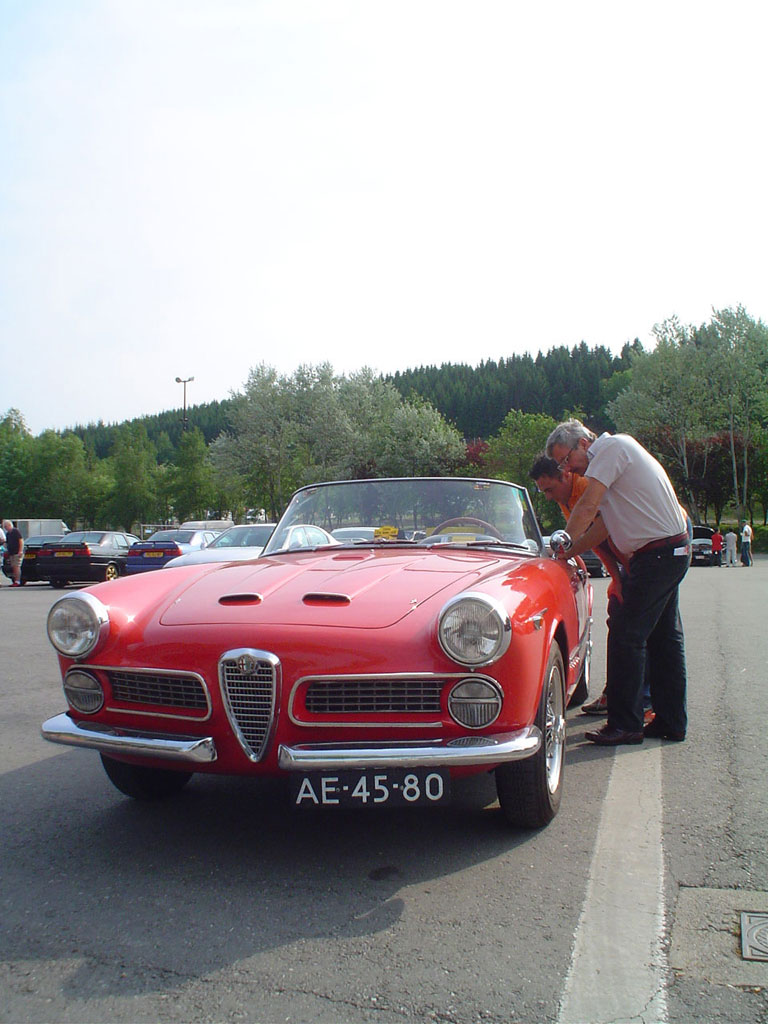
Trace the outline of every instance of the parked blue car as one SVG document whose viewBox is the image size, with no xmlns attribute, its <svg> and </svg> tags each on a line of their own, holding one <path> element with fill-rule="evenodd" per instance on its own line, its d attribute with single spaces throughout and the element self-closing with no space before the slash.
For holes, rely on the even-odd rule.
<svg viewBox="0 0 768 1024">
<path fill-rule="evenodd" d="M 128 554 L 126 571 L 128 575 L 161 569 L 170 560 L 186 553 L 204 548 L 222 531 L 210 530 L 195 530 L 183 529 L 167 529 L 156 531 L 149 539 L 132 544 Z"/>
</svg>

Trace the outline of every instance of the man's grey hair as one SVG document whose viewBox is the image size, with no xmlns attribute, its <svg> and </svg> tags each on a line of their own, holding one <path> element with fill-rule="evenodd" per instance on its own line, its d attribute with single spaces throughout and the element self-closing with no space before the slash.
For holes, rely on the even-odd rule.
<svg viewBox="0 0 768 1024">
<path fill-rule="evenodd" d="M 551 457 L 555 445 L 561 445 L 571 449 L 575 448 L 581 439 L 587 439 L 590 443 L 596 440 L 596 435 L 590 430 L 578 419 L 571 419 L 561 423 L 552 431 L 547 440 L 546 449 L 547 454 Z"/>
<path fill-rule="evenodd" d="M 2 523 L 2 528 L 5 530 L 9 530 L 13 529 L 13 524 L 11 521 L 7 520 L 3 520 Z"/>
</svg>

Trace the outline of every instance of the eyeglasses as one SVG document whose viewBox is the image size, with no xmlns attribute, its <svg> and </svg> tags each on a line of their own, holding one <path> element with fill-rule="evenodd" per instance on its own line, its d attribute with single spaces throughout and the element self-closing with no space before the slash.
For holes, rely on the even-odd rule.
<svg viewBox="0 0 768 1024">
<path fill-rule="evenodd" d="M 561 472 L 568 467 L 571 456 L 574 451 L 579 447 L 578 442 L 576 445 L 572 446 L 565 457 L 557 464 L 557 468 L 558 472 Z"/>
</svg>

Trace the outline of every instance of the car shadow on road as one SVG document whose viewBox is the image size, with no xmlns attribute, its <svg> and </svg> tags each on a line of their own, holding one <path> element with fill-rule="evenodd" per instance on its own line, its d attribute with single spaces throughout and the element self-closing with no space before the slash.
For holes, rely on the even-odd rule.
<svg viewBox="0 0 768 1024">
<path fill-rule="evenodd" d="M 11 825 L 0 838 L 0 861 L 4 866 L 0 892 L 5 927 L 0 938 L 2 960 L 74 961 L 64 986 L 67 999 L 85 999 L 97 995 L 137 995 L 175 986 L 283 945 L 330 938 L 343 941 L 376 934 L 397 924 L 403 913 L 403 888 L 452 886 L 454 875 L 536 839 L 537 834 L 508 829 L 498 809 L 491 775 L 456 781 L 449 807 L 376 811 L 293 811 L 281 782 L 198 775 L 181 795 L 160 803 L 140 803 L 120 796 L 105 779 L 97 756 L 69 751 L 0 777 L 0 802 Z"/>
</svg>

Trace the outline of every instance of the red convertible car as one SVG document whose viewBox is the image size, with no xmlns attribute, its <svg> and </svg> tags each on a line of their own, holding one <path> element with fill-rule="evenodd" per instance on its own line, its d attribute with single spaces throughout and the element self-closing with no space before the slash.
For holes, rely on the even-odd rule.
<svg viewBox="0 0 768 1024">
<path fill-rule="evenodd" d="M 195 772 L 264 776 L 286 780 L 291 803 L 298 808 L 437 805 L 449 799 L 452 777 L 493 770 L 501 812 L 515 827 L 543 827 L 559 810 L 564 774 L 566 705 L 587 698 L 591 649 L 592 591 L 582 562 L 547 558 L 526 489 L 509 483 L 485 479 L 425 478 L 332 482 L 304 487 L 293 497 L 262 555 L 250 561 L 198 565 L 121 579 L 61 597 L 50 609 L 47 630 L 59 658 L 68 710 L 42 724 L 46 740 L 99 750 L 107 775 L 122 793 L 145 800 L 179 792 Z M 298 523 L 326 529 L 373 528 L 367 539 L 297 549 L 285 543 Z"/>
</svg>

